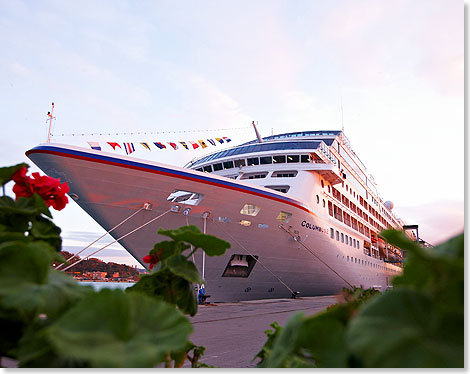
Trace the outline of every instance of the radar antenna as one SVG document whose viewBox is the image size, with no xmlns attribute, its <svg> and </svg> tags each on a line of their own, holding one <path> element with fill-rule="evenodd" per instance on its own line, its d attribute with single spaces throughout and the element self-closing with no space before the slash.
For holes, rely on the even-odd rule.
<svg viewBox="0 0 470 374">
<path fill-rule="evenodd" d="M 263 140 L 259 133 L 254 121 L 252 121 L 252 125 L 254 129 L 259 143 L 262 143 L 263 141 Z"/>
</svg>

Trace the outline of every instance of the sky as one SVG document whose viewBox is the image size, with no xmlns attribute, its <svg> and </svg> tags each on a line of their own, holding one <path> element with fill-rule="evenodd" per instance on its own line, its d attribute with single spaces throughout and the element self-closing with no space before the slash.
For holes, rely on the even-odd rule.
<svg viewBox="0 0 470 374">
<path fill-rule="evenodd" d="M 393 201 L 395 214 L 410 224 L 419 224 L 420 237 L 435 245 L 464 230 L 464 3 L 454 0 L 346 0 L 324 1 L 306 0 L 144 1 L 105 0 L 97 1 L 0 1 L 0 98 L 4 129 L 0 151 L 1 167 L 28 161 L 33 172 L 38 170 L 24 155 L 25 151 L 45 141 L 47 137 L 46 115 L 55 101 L 53 133 L 53 142 L 88 147 L 87 141 L 147 141 L 182 141 L 227 135 L 235 145 L 255 138 L 249 126 L 252 120 L 257 122 L 262 136 L 285 132 L 343 128 L 354 150 L 377 182 L 380 198 Z M 53 212 L 55 222 L 63 229 L 64 249 L 75 252 L 103 234 L 104 230 L 72 201 L 62 212 Z M 147 150 L 137 146 L 135 157 L 181 166 L 209 150 Z M 137 264 L 120 245 L 113 245 L 96 256 L 106 261 Z M 112 240 L 104 238 L 102 246 Z M 97 133 L 114 135 L 86 135 Z"/>
</svg>

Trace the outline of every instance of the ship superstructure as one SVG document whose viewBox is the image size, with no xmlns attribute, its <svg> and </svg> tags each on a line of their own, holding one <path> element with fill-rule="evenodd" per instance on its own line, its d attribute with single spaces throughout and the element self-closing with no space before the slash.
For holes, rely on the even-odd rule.
<svg viewBox="0 0 470 374">
<path fill-rule="evenodd" d="M 343 131 L 302 131 L 270 136 L 199 157 L 181 168 L 83 148 L 53 144 L 43 144 L 27 152 L 28 156 L 49 175 L 68 182 L 71 197 L 142 264 L 142 259 L 157 240 L 164 240 L 156 234 L 158 228 L 176 228 L 186 224 L 195 224 L 203 231 L 229 241 L 232 247 L 224 256 L 210 258 L 199 254 L 193 259 L 205 278 L 206 294 L 211 295 L 211 301 L 228 301 L 252 299 L 286 297 L 299 293 L 303 296 L 331 294 L 346 286 L 376 287 L 383 290 L 390 286 L 390 278 L 399 273 L 403 256 L 400 250 L 386 243 L 378 234 L 385 228 L 401 229 L 404 223 L 394 216 L 392 203 L 381 201 L 375 182 L 353 150 Z M 121 223 L 137 211 L 127 222 Z"/>
</svg>

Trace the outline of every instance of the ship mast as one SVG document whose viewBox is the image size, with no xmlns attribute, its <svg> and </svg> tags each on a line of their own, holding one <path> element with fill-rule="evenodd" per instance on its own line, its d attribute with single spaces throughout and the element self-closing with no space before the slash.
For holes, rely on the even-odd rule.
<svg viewBox="0 0 470 374">
<path fill-rule="evenodd" d="M 262 143 L 263 142 L 262 138 L 259 133 L 254 121 L 252 121 L 252 125 L 254 129 L 259 143 Z"/>
<path fill-rule="evenodd" d="M 56 117 L 53 117 L 54 103 L 55 102 L 52 102 L 52 106 L 51 111 L 47 113 L 47 114 L 49 118 L 49 126 L 48 133 L 47 142 L 50 142 L 51 132 L 52 124 L 52 120 Z"/>
</svg>

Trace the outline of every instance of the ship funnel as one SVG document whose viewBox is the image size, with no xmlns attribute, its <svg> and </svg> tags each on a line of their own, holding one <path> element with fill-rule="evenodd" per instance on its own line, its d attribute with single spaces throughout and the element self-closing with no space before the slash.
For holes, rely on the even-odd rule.
<svg viewBox="0 0 470 374">
<path fill-rule="evenodd" d="M 252 124 L 254 129 L 259 143 L 262 143 L 263 141 L 259 133 L 254 121 L 252 121 Z"/>
</svg>

